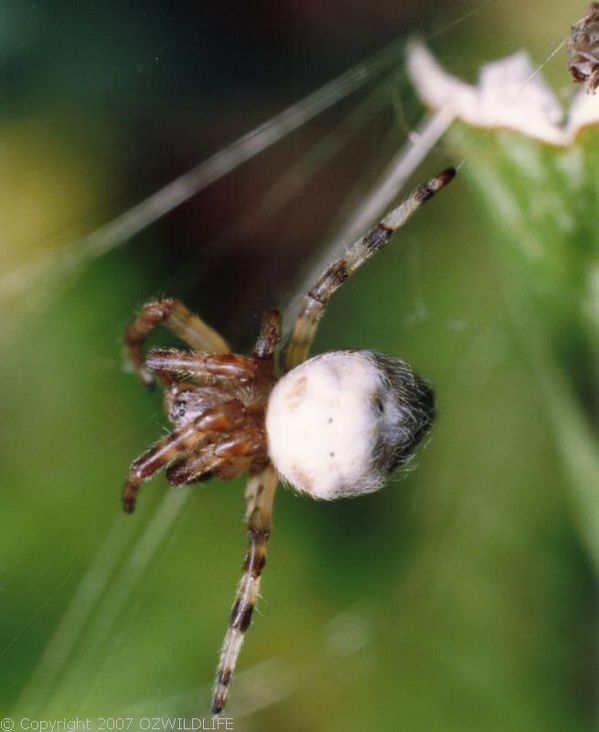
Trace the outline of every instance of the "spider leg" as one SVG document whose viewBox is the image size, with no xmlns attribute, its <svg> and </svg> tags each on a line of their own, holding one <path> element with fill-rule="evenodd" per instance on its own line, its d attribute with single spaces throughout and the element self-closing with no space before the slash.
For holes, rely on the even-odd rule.
<svg viewBox="0 0 599 732">
<path fill-rule="evenodd" d="M 456 169 L 450 168 L 440 173 L 426 184 L 416 189 L 396 208 L 391 211 L 374 227 L 348 249 L 344 257 L 331 264 L 303 299 L 294 327 L 287 353 L 287 370 L 292 369 L 307 358 L 320 320 L 331 297 L 356 269 L 387 244 L 395 231 L 405 224 L 410 217 L 427 201 L 448 184 L 455 177 Z"/>
<path fill-rule="evenodd" d="M 231 611 L 229 625 L 222 648 L 213 691 L 212 714 L 219 714 L 225 706 L 232 677 L 246 632 L 251 622 L 253 611 L 257 601 L 262 570 L 266 562 L 266 546 L 271 533 L 273 500 L 277 485 L 277 474 L 270 464 L 259 472 L 250 475 L 247 485 L 246 493 L 249 546 L 243 568 L 243 572 L 234 604 Z"/>
<path fill-rule="evenodd" d="M 246 632 L 249 627 L 258 597 L 262 570 L 266 562 L 266 546 L 271 533 L 273 502 L 278 480 L 272 463 L 259 470 L 250 471 L 245 494 L 246 504 L 246 516 L 249 545 L 244 564 L 242 576 L 231 612 L 229 623 L 221 651 L 213 692 L 212 713 L 219 714 L 226 704 L 229 688 Z M 261 330 L 254 349 L 254 356 L 263 367 L 260 371 L 269 378 L 274 372 L 274 351 L 281 337 L 281 319 L 278 310 L 264 312 Z M 244 442 L 235 443 L 236 437 L 229 439 L 229 459 L 234 459 L 232 452 L 254 454 L 252 440 L 259 446 L 264 437 L 257 431 L 255 438 L 248 432 Z M 220 470 L 228 466 L 226 462 Z"/>
<path fill-rule="evenodd" d="M 280 340 L 281 334 L 281 316 L 279 310 L 270 310 L 264 312 L 262 318 L 261 330 L 254 348 L 254 354 L 255 358 L 264 360 L 273 358 L 275 349 Z"/>
<path fill-rule="evenodd" d="M 230 351 L 229 345 L 219 334 L 177 300 L 170 298 L 167 298 L 147 303 L 127 330 L 124 339 L 126 357 L 135 372 L 146 386 L 153 385 L 153 377 L 144 366 L 142 347 L 149 335 L 158 325 L 162 324 L 169 329 L 178 337 L 189 345 L 193 350 L 216 353 L 226 353 Z"/>
<path fill-rule="evenodd" d="M 136 496 L 141 484 L 182 453 L 190 450 L 208 441 L 213 433 L 229 432 L 238 428 L 245 418 L 245 410 L 242 403 L 234 399 L 209 409 L 189 422 L 182 425 L 147 451 L 134 461 L 130 468 L 123 495 L 123 504 L 125 512 L 130 513 L 134 510 Z"/>
<path fill-rule="evenodd" d="M 223 463 L 223 458 L 215 455 L 215 445 L 211 444 L 192 451 L 185 457 L 170 467 L 166 472 L 166 478 L 170 485 L 176 487 L 193 482 L 197 482 L 208 479 L 214 475 L 214 470 Z"/>
<path fill-rule="evenodd" d="M 155 372 L 189 376 L 200 379 L 226 379 L 244 382 L 253 379 L 257 369 L 256 362 L 250 358 L 230 353 L 220 354 L 192 353 L 174 350 L 151 350 L 148 354 L 145 361 L 146 367 Z"/>
<path fill-rule="evenodd" d="M 178 486 L 201 479 L 208 473 L 217 475 L 220 467 L 224 464 L 234 461 L 236 465 L 233 473 L 238 474 L 244 469 L 236 464 L 240 462 L 247 463 L 249 458 L 264 450 L 264 436 L 259 430 L 251 429 L 238 432 L 217 442 L 202 447 L 189 453 L 186 457 L 168 469 L 166 475 L 168 482 L 173 486 Z"/>
</svg>

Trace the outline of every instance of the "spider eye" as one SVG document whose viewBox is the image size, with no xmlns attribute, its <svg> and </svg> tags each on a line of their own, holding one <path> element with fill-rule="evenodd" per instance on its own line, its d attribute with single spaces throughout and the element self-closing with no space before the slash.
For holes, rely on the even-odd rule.
<svg viewBox="0 0 599 732">
<path fill-rule="evenodd" d="M 169 413 L 170 417 L 174 422 L 178 422 L 182 420 L 187 416 L 188 410 L 188 405 L 185 399 L 178 398 L 172 402 L 169 409 Z"/>
</svg>

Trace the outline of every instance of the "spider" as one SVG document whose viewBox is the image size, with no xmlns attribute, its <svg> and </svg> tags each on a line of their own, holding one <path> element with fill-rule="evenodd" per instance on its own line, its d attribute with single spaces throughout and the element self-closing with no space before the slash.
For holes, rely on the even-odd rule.
<svg viewBox="0 0 599 732">
<path fill-rule="evenodd" d="M 281 320 L 278 311 L 266 311 L 252 356 L 234 355 L 224 339 L 176 299 L 163 299 L 147 303 L 125 333 L 125 350 L 130 364 L 143 383 L 150 387 L 157 377 L 163 384 L 166 413 L 176 428 L 132 463 L 123 495 L 124 511 L 132 513 L 140 485 L 166 466 L 166 478 L 173 487 L 214 478 L 228 479 L 249 472 L 245 496 L 249 545 L 218 664 L 211 711 L 218 715 L 224 708 L 237 659 L 256 604 L 271 526 L 273 502 L 279 477 L 294 488 L 317 499 L 330 500 L 369 493 L 380 488 L 392 471 L 407 463 L 433 423 L 435 409 L 433 389 L 402 360 L 371 350 L 351 350 L 326 353 L 307 359 L 319 322 L 331 297 L 356 269 L 382 248 L 419 207 L 452 180 L 456 171 L 450 167 L 416 190 L 346 251 L 344 257 L 332 263 L 303 298 L 287 350 L 284 374 L 279 376 L 274 352 L 281 338 Z M 152 350 L 144 357 L 141 349 L 148 336 L 161 323 L 193 350 Z"/>
<path fill-rule="evenodd" d="M 584 84 L 588 93 L 594 94 L 599 85 L 599 2 L 592 2 L 585 16 L 572 26 L 568 43 L 569 69 L 573 78 L 577 83 Z"/>
</svg>

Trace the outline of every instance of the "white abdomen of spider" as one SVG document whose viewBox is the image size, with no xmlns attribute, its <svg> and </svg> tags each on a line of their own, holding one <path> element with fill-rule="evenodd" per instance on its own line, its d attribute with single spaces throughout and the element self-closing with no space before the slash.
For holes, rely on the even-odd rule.
<svg viewBox="0 0 599 732">
<path fill-rule="evenodd" d="M 280 476 L 298 490 L 318 499 L 330 500 L 372 492 L 380 488 L 389 474 L 408 461 L 432 424 L 435 411 L 433 390 L 404 361 L 373 351 L 342 351 L 318 355 L 294 368 L 279 380 L 271 393 L 266 414 L 266 426 L 269 455 Z"/>
</svg>

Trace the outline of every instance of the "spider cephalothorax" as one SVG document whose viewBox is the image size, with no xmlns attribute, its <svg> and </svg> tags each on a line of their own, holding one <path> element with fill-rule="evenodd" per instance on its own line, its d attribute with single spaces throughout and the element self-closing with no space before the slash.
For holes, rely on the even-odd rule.
<svg viewBox="0 0 599 732">
<path fill-rule="evenodd" d="M 217 673 L 212 709 L 215 714 L 223 710 L 245 631 L 249 627 L 257 598 L 271 524 L 273 499 L 279 476 L 296 489 L 315 498 L 329 500 L 368 493 L 378 489 L 392 472 L 409 461 L 433 422 L 435 408 L 432 389 L 402 360 L 373 351 L 340 351 L 307 358 L 319 321 L 331 296 L 359 266 L 386 244 L 394 232 L 424 203 L 452 179 L 456 171 L 447 169 L 412 194 L 328 268 L 304 298 L 287 351 L 284 375 L 279 378 L 275 350 L 280 340 L 280 318 L 277 311 L 266 312 L 252 357 L 233 354 L 224 339 L 177 300 L 165 299 L 147 304 L 126 332 L 125 344 L 130 364 L 146 386 L 158 378 L 165 388 L 165 409 L 175 429 L 132 463 L 123 496 L 125 511 L 132 512 L 140 485 L 165 466 L 170 485 L 188 484 L 214 477 L 231 478 L 247 471 L 246 508 L 249 544 L 242 578 L 232 610 Z M 144 358 L 141 348 L 151 331 L 161 323 L 191 347 L 191 351 L 153 350 Z"/>
<path fill-rule="evenodd" d="M 204 480 L 210 477 L 231 478 L 247 470 L 254 472 L 264 469 L 269 462 L 265 432 L 265 411 L 276 377 L 273 351 L 280 335 L 280 317 L 275 311 L 265 314 L 262 331 L 252 357 L 206 350 L 215 350 L 216 342 L 202 344 L 204 352 L 184 352 L 173 350 L 152 350 L 144 360 L 141 354 L 141 347 L 151 329 L 162 322 L 197 348 L 198 339 L 210 336 L 210 332 L 204 324 L 201 334 L 190 335 L 196 319 L 181 303 L 169 298 L 148 304 L 127 331 L 125 340 L 131 362 L 145 384 L 152 384 L 152 371 L 165 385 L 165 409 L 176 429 L 145 453 L 132 464 L 124 494 L 124 506 L 127 513 L 134 509 L 135 497 L 141 483 L 161 468 L 179 458 L 167 471 L 167 479 L 172 486 Z"/>
</svg>

